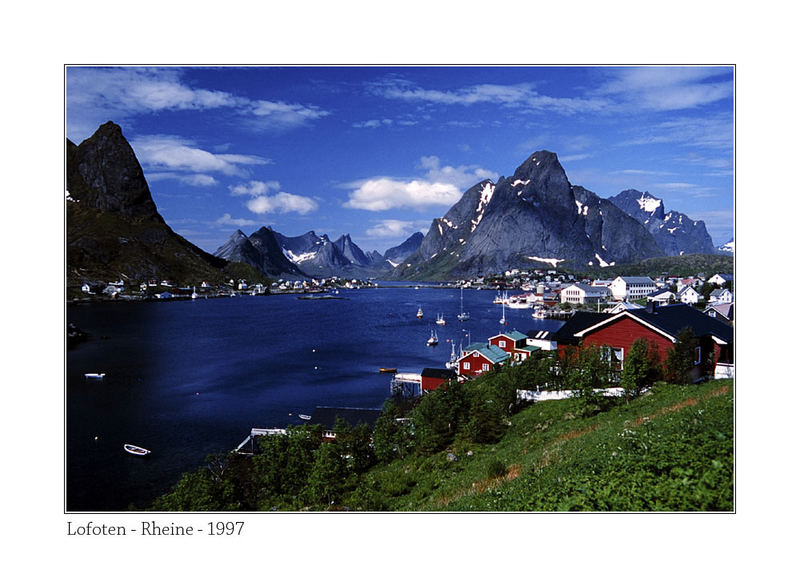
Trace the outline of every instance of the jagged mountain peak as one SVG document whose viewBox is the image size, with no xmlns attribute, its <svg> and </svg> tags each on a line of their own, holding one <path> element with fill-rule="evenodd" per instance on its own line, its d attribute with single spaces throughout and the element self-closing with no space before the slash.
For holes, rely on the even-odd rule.
<svg viewBox="0 0 800 578">
<path fill-rule="evenodd" d="M 141 166 L 132 148 L 124 136 L 120 126 L 110 121 L 98 127 L 94 134 L 76 146 L 67 140 L 68 161 L 67 166 L 67 185 L 71 198 L 102 211 L 118 213 L 127 218 L 138 219 L 150 219 L 163 222 L 154 202 Z"/>
</svg>

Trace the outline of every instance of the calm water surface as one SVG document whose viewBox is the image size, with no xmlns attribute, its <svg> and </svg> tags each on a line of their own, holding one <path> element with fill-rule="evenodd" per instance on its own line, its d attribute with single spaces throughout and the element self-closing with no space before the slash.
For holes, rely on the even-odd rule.
<svg viewBox="0 0 800 578">
<path fill-rule="evenodd" d="M 281 427 L 298 422 L 297 413 L 311 414 L 316 406 L 380 407 L 390 393 L 390 375 L 377 373 L 380 367 L 396 367 L 400 371 L 419 372 L 426 367 L 443 367 L 451 352 L 450 342 L 483 341 L 504 330 L 557 329 L 559 321 L 531 319 L 531 310 L 505 310 L 508 326 L 500 326 L 501 307 L 493 304 L 494 291 L 464 291 L 464 310 L 471 312 L 471 321 L 458 322 L 460 292 L 454 289 L 383 288 L 342 291 L 337 300 L 303 300 L 291 295 L 260 297 L 247 296 L 189 301 L 68 305 L 66 318 L 92 337 L 67 354 L 66 387 L 67 426 L 66 439 L 67 511 L 120 511 L 130 506 L 143 507 L 178 481 L 182 473 L 199 467 L 207 454 L 233 449 L 248 436 L 251 427 Z M 153 453 L 146 460 L 129 455 L 121 449 L 125 442 L 149 448 Z M 438 331 L 439 347 L 425 346 L 432 329 Z M 104 381 L 86 380 L 83 373 L 105 372 Z M 445 314 L 447 326 L 434 325 L 438 313 Z M 422 321 L 415 316 L 421 306 L 425 315 Z"/>
</svg>

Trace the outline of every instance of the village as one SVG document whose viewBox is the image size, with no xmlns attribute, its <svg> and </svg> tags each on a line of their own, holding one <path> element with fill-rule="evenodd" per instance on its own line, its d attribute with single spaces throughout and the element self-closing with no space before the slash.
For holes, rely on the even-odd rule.
<svg viewBox="0 0 800 578">
<path fill-rule="evenodd" d="M 627 351 L 637 339 L 643 338 L 654 345 L 662 363 L 683 329 L 688 327 L 697 341 L 695 356 L 695 380 L 734 378 L 733 347 L 733 276 L 728 274 L 700 275 L 684 278 L 665 276 L 654 279 L 642 276 L 619 276 L 615 278 L 575 281 L 573 275 L 559 275 L 554 271 L 540 272 L 535 284 L 515 270 L 504 273 L 505 282 L 495 280 L 491 287 L 500 290 L 493 303 L 516 308 L 532 309 L 534 318 L 566 318 L 566 323 L 556 331 L 534 329 L 523 333 L 517 330 L 500 332 L 481 342 L 471 343 L 452 356 L 446 368 L 425 368 L 419 373 L 401 373 L 394 376 L 391 386 L 393 395 L 414 396 L 435 390 L 448 381 L 474 378 L 508 364 L 522 363 L 537 351 L 555 351 L 572 346 L 594 345 L 608 348 L 617 369 L 622 370 Z M 520 391 L 520 396 L 530 400 L 566 397 L 570 393 L 562 391 L 557 397 L 538 388 L 536 392 Z M 487 280 L 481 278 L 460 283 L 462 287 L 481 287 Z M 518 287 L 523 293 L 510 293 L 504 287 Z M 709 359 L 710 367 L 700 368 Z"/>
</svg>

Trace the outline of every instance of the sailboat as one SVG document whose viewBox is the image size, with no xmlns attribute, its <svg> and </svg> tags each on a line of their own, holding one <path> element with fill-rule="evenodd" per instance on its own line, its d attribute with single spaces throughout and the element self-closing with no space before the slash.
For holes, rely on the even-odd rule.
<svg viewBox="0 0 800 578">
<path fill-rule="evenodd" d="M 418 309 L 417 316 L 419 319 L 423 318 L 423 311 L 421 307 Z"/>
<path fill-rule="evenodd" d="M 465 321 L 470 319 L 470 315 L 468 312 L 464 312 L 463 309 L 463 286 L 461 289 L 461 299 L 460 312 L 458 316 L 456 317 L 461 321 Z"/>
<path fill-rule="evenodd" d="M 427 346 L 434 346 L 438 345 L 438 337 L 434 329 L 433 331 L 432 329 L 430 338 L 427 341 Z"/>
<path fill-rule="evenodd" d="M 505 316 L 505 302 L 503 302 L 502 305 L 503 309 L 502 316 L 499 322 L 504 325 L 507 323 Z"/>
<path fill-rule="evenodd" d="M 196 291 L 196 287 L 193 287 L 193 291 L 191 295 L 191 299 L 196 299 L 198 298 L 198 294 Z"/>
<path fill-rule="evenodd" d="M 444 365 L 448 369 L 456 369 L 458 366 L 458 361 L 459 357 L 456 353 L 455 347 L 455 343 L 453 340 L 451 343 L 451 353 L 450 360 Z"/>
<path fill-rule="evenodd" d="M 446 322 L 443 316 L 443 314 L 437 314 L 437 318 L 436 323 L 438 325 L 446 325 Z"/>
</svg>

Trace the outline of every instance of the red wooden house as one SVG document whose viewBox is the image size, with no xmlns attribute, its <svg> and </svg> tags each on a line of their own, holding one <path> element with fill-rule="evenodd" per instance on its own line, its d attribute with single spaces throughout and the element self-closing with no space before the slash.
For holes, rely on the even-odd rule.
<svg viewBox="0 0 800 578">
<path fill-rule="evenodd" d="M 433 391 L 444 385 L 451 380 L 455 380 L 457 376 L 455 371 L 450 369 L 430 368 L 424 368 L 421 374 L 421 389 L 423 393 Z"/>
<path fill-rule="evenodd" d="M 528 336 L 518 331 L 512 331 L 505 333 L 499 334 L 489 338 L 488 342 L 509 354 L 514 361 L 523 361 L 529 357 L 531 353 L 540 348 L 527 344 Z"/>
<path fill-rule="evenodd" d="M 646 308 L 623 311 L 615 314 L 576 312 L 555 335 L 559 350 L 571 346 L 584 346 L 593 345 L 610 347 L 620 368 L 624 368 L 625 357 L 634 341 L 643 337 L 655 348 L 663 362 L 674 345 L 678 336 L 685 327 L 691 329 L 699 344 L 695 352 L 696 378 L 700 377 L 700 367 L 703 361 L 710 358 L 714 366 L 714 375 L 732 375 L 733 361 L 733 328 L 726 324 L 684 304 L 678 304 L 659 307 L 651 302 Z"/>
<path fill-rule="evenodd" d="M 510 359 L 511 355 L 495 345 L 487 344 L 475 344 L 467 347 L 462 355 L 458 360 L 458 375 L 462 376 L 475 377 L 489 371 L 497 365 L 501 365 L 505 363 Z"/>
</svg>

